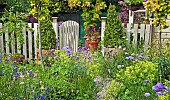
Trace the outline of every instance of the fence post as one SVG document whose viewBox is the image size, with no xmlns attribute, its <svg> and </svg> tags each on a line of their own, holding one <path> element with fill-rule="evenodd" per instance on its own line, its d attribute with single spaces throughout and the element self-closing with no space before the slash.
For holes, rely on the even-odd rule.
<svg viewBox="0 0 170 100">
<path fill-rule="evenodd" d="M 58 26 L 57 21 L 58 17 L 52 17 L 53 21 L 53 24 L 52 22 L 54 30 L 56 35 L 56 44 L 58 40 Z M 55 48 L 58 49 L 58 47 Z"/>
<path fill-rule="evenodd" d="M 101 17 L 101 36 L 102 46 L 102 50 L 101 51 L 104 57 L 104 33 L 106 26 L 106 18 L 108 17 Z"/>
</svg>

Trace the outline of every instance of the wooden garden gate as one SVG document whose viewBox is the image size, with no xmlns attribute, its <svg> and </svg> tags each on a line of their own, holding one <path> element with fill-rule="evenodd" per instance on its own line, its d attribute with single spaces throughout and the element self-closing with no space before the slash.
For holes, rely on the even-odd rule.
<svg viewBox="0 0 170 100">
<path fill-rule="evenodd" d="M 62 49 L 62 47 L 67 46 L 71 47 L 75 53 L 76 51 L 77 53 L 78 47 L 79 33 L 79 24 L 77 22 L 73 21 L 65 21 L 65 23 L 64 21 L 60 27 L 59 25 L 59 33 L 60 37 L 59 35 L 60 45 L 60 49 Z"/>
</svg>

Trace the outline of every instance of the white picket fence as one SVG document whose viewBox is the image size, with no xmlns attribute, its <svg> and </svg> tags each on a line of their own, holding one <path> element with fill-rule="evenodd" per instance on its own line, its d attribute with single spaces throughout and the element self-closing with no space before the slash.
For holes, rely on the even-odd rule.
<svg viewBox="0 0 170 100">
<path fill-rule="evenodd" d="M 9 36 L 11 36 L 7 33 L 1 35 L 0 38 L 0 48 L 2 48 L 6 54 L 12 54 L 16 53 L 16 52 L 24 55 L 26 59 L 33 59 L 33 58 L 37 59 L 37 52 L 38 48 L 36 42 L 38 31 L 38 24 L 36 23 L 34 23 L 33 27 L 32 27 L 32 23 L 28 23 L 28 25 L 31 29 L 32 28 L 33 32 L 32 33 L 29 29 L 23 28 L 23 32 L 24 42 L 22 49 L 23 50 L 18 50 L 18 48 L 20 44 L 18 41 L 14 41 L 17 39 L 13 38 L 12 37 L 12 41 L 9 45 Z M 61 24 L 63 25 L 59 26 L 58 26 L 57 22 L 55 23 L 53 23 L 54 30 L 56 34 L 56 37 L 59 41 L 60 45 L 60 49 L 64 46 L 68 46 L 72 48 L 74 52 L 76 52 L 78 48 L 79 29 L 79 24 L 77 22 L 73 21 L 67 21 Z M 0 23 L 0 28 L 2 27 L 2 23 Z"/>
<path fill-rule="evenodd" d="M 13 41 L 10 45 L 8 41 L 9 39 L 9 34 L 4 34 L 1 36 L 0 37 L 0 48 L 2 48 L 5 52 L 7 54 L 16 52 L 15 51 L 16 49 L 18 54 L 19 53 L 20 53 L 26 56 L 24 57 L 30 59 L 36 58 L 38 48 L 37 47 L 36 42 L 38 29 L 37 31 L 38 24 L 36 23 L 34 23 L 33 28 L 31 24 L 32 23 L 28 23 L 29 27 L 30 27 L 35 31 L 33 32 L 32 32 L 25 28 L 23 30 L 24 42 L 22 50 L 18 50 L 17 49 L 17 48 L 19 45 L 18 41 L 12 40 Z M 79 25 L 77 22 L 71 21 L 66 21 L 60 26 L 57 25 L 57 23 L 53 23 L 53 26 L 56 33 L 56 38 L 59 39 L 60 43 L 60 49 L 64 46 L 69 46 L 76 52 L 78 48 L 79 30 Z M 134 44 L 138 45 L 139 41 L 143 40 L 144 41 L 144 45 L 146 46 L 151 43 L 152 37 L 153 37 L 152 35 L 158 36 L 158 32 L 159 26 L 158 28 L 154 28 L 154 32 L 152 29 L 152 25 L 148 24 L 143 24 L 137 25 L 139 24 L 130 25 L 132 24 L 127 24 L 127 28 L 125 28 L 127 42 L 127 46 L 131 41 Z M 164 29 L 162 35 L 162 39 L 166 40 L 170 40 L 170 27 L 166 29 Z M 105 29 L 106 21 L 102 20 L 101 25 L 102 25 L 101 30 L 101 41 L 103 38 Z M 2 27 L 2 23 L 0 23 L 0 28 Z M 131 35 L 133 35 L 133 39 L 130 38 L 132 38 Z M 15 46 L 16 44 L 17 46 Z"/>
</svg>

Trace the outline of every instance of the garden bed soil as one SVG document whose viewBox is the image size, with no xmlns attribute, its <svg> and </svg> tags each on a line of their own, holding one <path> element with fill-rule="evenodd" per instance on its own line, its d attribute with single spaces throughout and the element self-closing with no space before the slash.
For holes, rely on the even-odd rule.
<svg viewBox="0 0 170 100">
<path fill-rule="evenodd" d="M 121 48 L 105 48 L 104 51 L 105 56 L 113 56 L 119 53 L 124 49 Z"/>
</svg>

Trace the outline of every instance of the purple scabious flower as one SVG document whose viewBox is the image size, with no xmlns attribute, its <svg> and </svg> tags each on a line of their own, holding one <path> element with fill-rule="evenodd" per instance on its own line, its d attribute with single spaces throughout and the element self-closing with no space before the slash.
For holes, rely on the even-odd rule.
<svg viewBox="0 0 170 100">
<path fill-rule="evenodd" d="M 57 59 L 60 57 L 56 56 L 53 58 Z"/>
<path fill-rule="evenodd" d="M 72 49 L 68 49 L 66 50 L 67 56 L 70 56 L 72 53 L 73 52 Z"/>
<path fill-rule="evenodd" d="M 145 57 L 146 56 L 142 55 L 137 56 L 142 59 L 145 59 Z"/>
<path fill-rule="evenodd" d="M 166 85 L 165 87 L 162 83 L 158 83 L 151 88 L 157 92 L 159 92 L 163 90 L 169 90 L 169 89 Z"/>
<path fill-rule="evenodd" d="M 63 22 L 64 21 L 60 21 L 57 23 L 59 27 L 60 26 L 61 26 Z"/>
<path fill-rule="evenodd" d="M 150 80 L 146 80 L 143 82 L 148 83 L 150 82 Z"/>
<path fill-rule="evenodd" d="M 51 49 L 50 52 L 52 54 L 54 54 L 55 49 Z"/>
<path fill-rule="evenodd" d="M 145 93 L 144 95 L 145 97 L 149 97 L 150 95 L 150 93 Z"/>
<path fill-rule="evenodd" d="M 131 60 L 134 60 L 134 57 L 133 56 L 129 56 L 130 61 Z"/>
</svg>

